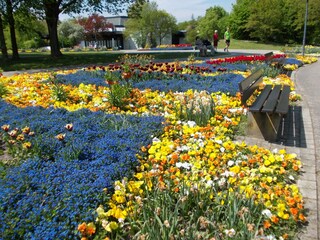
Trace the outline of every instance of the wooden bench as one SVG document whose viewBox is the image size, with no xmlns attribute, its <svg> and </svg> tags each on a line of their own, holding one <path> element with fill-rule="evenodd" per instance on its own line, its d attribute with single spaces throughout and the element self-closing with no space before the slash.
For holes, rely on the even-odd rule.
<svg viewBox="0 0 320 240">
<path fill-rule="evenodd" d="M 278 133 L 282 119 L 285 117 L 288 112 L 289 108 L 289 104 L 290 86 L 286 85 L 275 85 L 274 87 L 271 85 L 266 85 L 261 92 L 254 101 L 251 106 L 247 106 L 247 101 L 252 95 L 260 86 L 263 80 L 263 70 L 261 69 L 253 73 L 241 82 L 239 84 L 239 88 L 241 95 L 241 101 L 244 106 L 248 108 L 249 112 L 248 117 L 248 123 L 247 134 L 254 137 L 263 138 L 268 141 L 273 142 L 277 140 Z"/>
<path fill-rule="evenodd" d="M 275 67 L 281 70 L 283 70 L 283 66 L 285 62 L 285 58 L 274 58 L 273 52 L 269 52 L 265 54 L 264 53 L 266 63 Z"/>
</svg>

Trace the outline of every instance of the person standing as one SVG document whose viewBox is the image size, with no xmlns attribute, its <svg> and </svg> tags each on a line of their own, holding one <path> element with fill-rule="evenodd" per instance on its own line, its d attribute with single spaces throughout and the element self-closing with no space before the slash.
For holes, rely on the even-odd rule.
<svg viewBox="0 0 320 240">
<path fill-rule="evenodd" d="M 219 41 L 218 30 L 216 30 L 214 31 L 213 40 L 213 45 L 215 52 L 217 52 L 218 42 Z"/>
<path fill-rule="evenodd" d="M 227 29 L 224 34 L 224 39 L 226 44 L 226 48 L 225 46 L 224 51 L 230 52 L 229 51 L 229 49 L 228 51 L 230 44 L 230 37 L 231 39 L 230 35 L 229 28 L 228 26 Z"/>
</svg>

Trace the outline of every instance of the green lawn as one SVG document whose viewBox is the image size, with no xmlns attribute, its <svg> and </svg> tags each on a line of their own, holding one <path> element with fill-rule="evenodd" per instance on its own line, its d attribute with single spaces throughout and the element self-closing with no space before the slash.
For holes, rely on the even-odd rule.
<svg viewBox="0 0 320 240">
<path fill-rule="evenodd" d="M 66 68 L 93 65 L 106 65 L 106 64 L 118 61 L 121 56 L 126 53 L 123 51 L 89 51 L 87 52 L 63 52 L 64 56 L 57 59 L 52 59 L 49 53 L 47 52 L 20 53 L 20 59 L 15 61 L 10 60 L 4 61 L 1 57 L 0 62 L 0 67 L 5 71 L 11 71 L 35 69 L 60 68 Z M 230 49 L 246 49 L 279 50 L 284 46 L 267 44 L 261 44 L 256 42 L 248 41 L 232 40 Z M 172 59 L 187 59 L 192 54 L 190 51 L 182 52 L 160 52 L 148 53 L 141 51 L 141 54 L 153 55 L 155 60 Z M 214 57 L 220 57 L 225 56 L 225 53 L 219 53 Z M 223 41 L 220 41 L 219 49 L 223 47 Z"/>
<path fill-rule="evenodd" d="M 230 48 L 233 49 L 247 49 L 266 50 L 281 50 L 285 47 L 283 45 L 275 44 L 269 44 L 261 43 L 253 41 L 249 41 L 241 40 L 231 39 L 231 43 Z M 219 44 L 223 44 L 223 41 L 222 43 Z"/>
</svg>

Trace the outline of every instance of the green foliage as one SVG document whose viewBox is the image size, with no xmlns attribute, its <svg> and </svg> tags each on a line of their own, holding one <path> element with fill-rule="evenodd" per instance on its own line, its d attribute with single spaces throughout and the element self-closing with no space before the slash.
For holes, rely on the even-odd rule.
<svg viewBox="0 0 320 240">
<path fill-rule="evenodd" d="M 214 30 L 218 30 L 218 32 L 221 32 L 226 29 L 227 24 L 226 22 L 226 18 L 229 14 L 221 7 L 216 6 L 210 8 L 206 10 L 206 12 L 205 16 L 198 21 L 197 31 L 199 32 L 199 36 L 207 39 L 212 40 L 212 35 L 213 37 Z"/>
<path fill-rule="evenodd" d="M 127 11 L 128 15 L 128 17 L 133 19 L 137 19 L 141 18 L 141 14 L 143 5 L 148 2 L 150 1 L 148 0 L 136 0 L 133 4 L 129 6 Z"/>
<path fill-rule="evenodd" d="M 4 97 L 9 92 L 4 83 L 0 82 L 0 99 Z"/>
<path fill-rule="evenodd" d="M 230 192 L 226 191 L 218 195 L 213 188 L 209 189 L 204 186 L 192 187 L 183 186 L 178 193 L 156 189 L 151 192 L 147 191 L 143 203 L 143 207 L 136 209 L 135 215 L 130 219 L 128 228 L 132 232 L 136 232 L 134 239 L 232 239 L 254 239 L 263 217 L 261 213 L 264 207 L 263 204 L 255 203 L 254 199 L 247 198 L 238 192 Z M 230 229 L 224 233 L 223 229 Z"/>
<path fill-rule="evenodd" d="M 52 91 L 52 98 L 57 101 L 65 102 L 68 98 L 68 94 L 64 88 L 63 85 L 61 85 L 57 84 L 53 86 Z"/>
<path fill-rule="evenodd" d="M 60 39 L 60 41 L 63 47 L 72 47 L 79 43 L 81 41 L 80 40 L 84 39 L 84 31 L 83 27 L 73 20 L 67 20 L 62 22 L 61 22 L 58 27 L 58 31 Z"/>
<path fill-rule="evenodd" d="M 250 8 L 252 4 L 252 0 L 237 0 L 235 5 L 234 3 L 233 8 L 233 10 L 230 15 L 230 27 L 232 31 L 233 38 L 240 39 L 249 39 L 249 32 L 246 27 L 247 22 L 248 24 L 248 19 L 250 15 Z"/>
<path fill-rule="evenodd" d="M 26 127 L 22 129 L 17 128 L 11 129 L 9 125 L 4 125 L 0 130 L 0 143 L 4 143 L 3 145 L 6 151 L 0 152 L 1 157 L 4 157 L 2 164 L 6 165 L 16 165 L 20 163 L 33 155 L 33 151 L 31 142 L 31 138 L 34 136 L 29 127 Z M 6 157 L 1 156 L 1 155 L 7 154 Z"/>
<path fill-rule="evenodd" d="M 148 46 L 153 47 L 163 43 L 162 42 L 164 38 L 171 35 L 176 29 L 176 20 L 174 17 L 163 10 L 158 10 L 158 5 L 154 2 L 149 3 L 142 4 L 142 8 L 140 18 L 136 18 L 130 19 L 125 23 L 126 28 L 125 33 L 126 36 L 133 36 L 137 42 L 140 47 L 144 47 Z"/>
<path fill-rule="evenodd" d="M 271 66 L 267 65 L 263 68 L 263 72 L 264 76 L 270 77 L 272 78 L 276 78 L 280 73 L 281 75 L 281 69 Z"/>
<path fill-rule="evenodd" d="M 51 97 L 56 101 L 64 102 L 68 100 L 68 94 L 66 90 L 64 89 L 64 85 L 60 83 L 56 77 L 55 73 L 53 73 L 53 74 L 47 81 L 51 82 L 53 84 L 52 91 L 52 95 Z"/>
<path fill-rule="evenodd" d="M 145 54 L 124 54 L 126 55 L 122 55 L 119 57 L 119 61 L 124 63 L 128 65 L 138 64 L 142 66 L 144 66 L 148 64 L 154 60 L 154 56 Z"/>
<path fill-rule="evenodd" d="M 112 106 L 116 107 L 122 110 L 126 110 L 126 108 L 129 102 L 130 95 L 132 90 L 129 84 L 122 84 L 124 85 L 117 83 L 111 85 L 109 94 L 108 95 L 108 100 Z"/>
</svg>

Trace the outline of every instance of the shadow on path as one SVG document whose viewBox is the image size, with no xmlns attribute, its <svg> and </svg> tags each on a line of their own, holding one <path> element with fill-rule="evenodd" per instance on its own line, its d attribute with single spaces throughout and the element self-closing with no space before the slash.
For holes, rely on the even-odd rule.
<svg viewBox="0 0 320 240">
<path fill-rule="evenodd" d="M 280 144 L 286 146 L 303 148 L 307 148 L 307 145 L 305 132 L 301 106 L 290 106 L 289 109 L 287 116 L 283 119 L 278 135 L 278 140 L 274 143 L 276 144 Z"/>
</svg>

